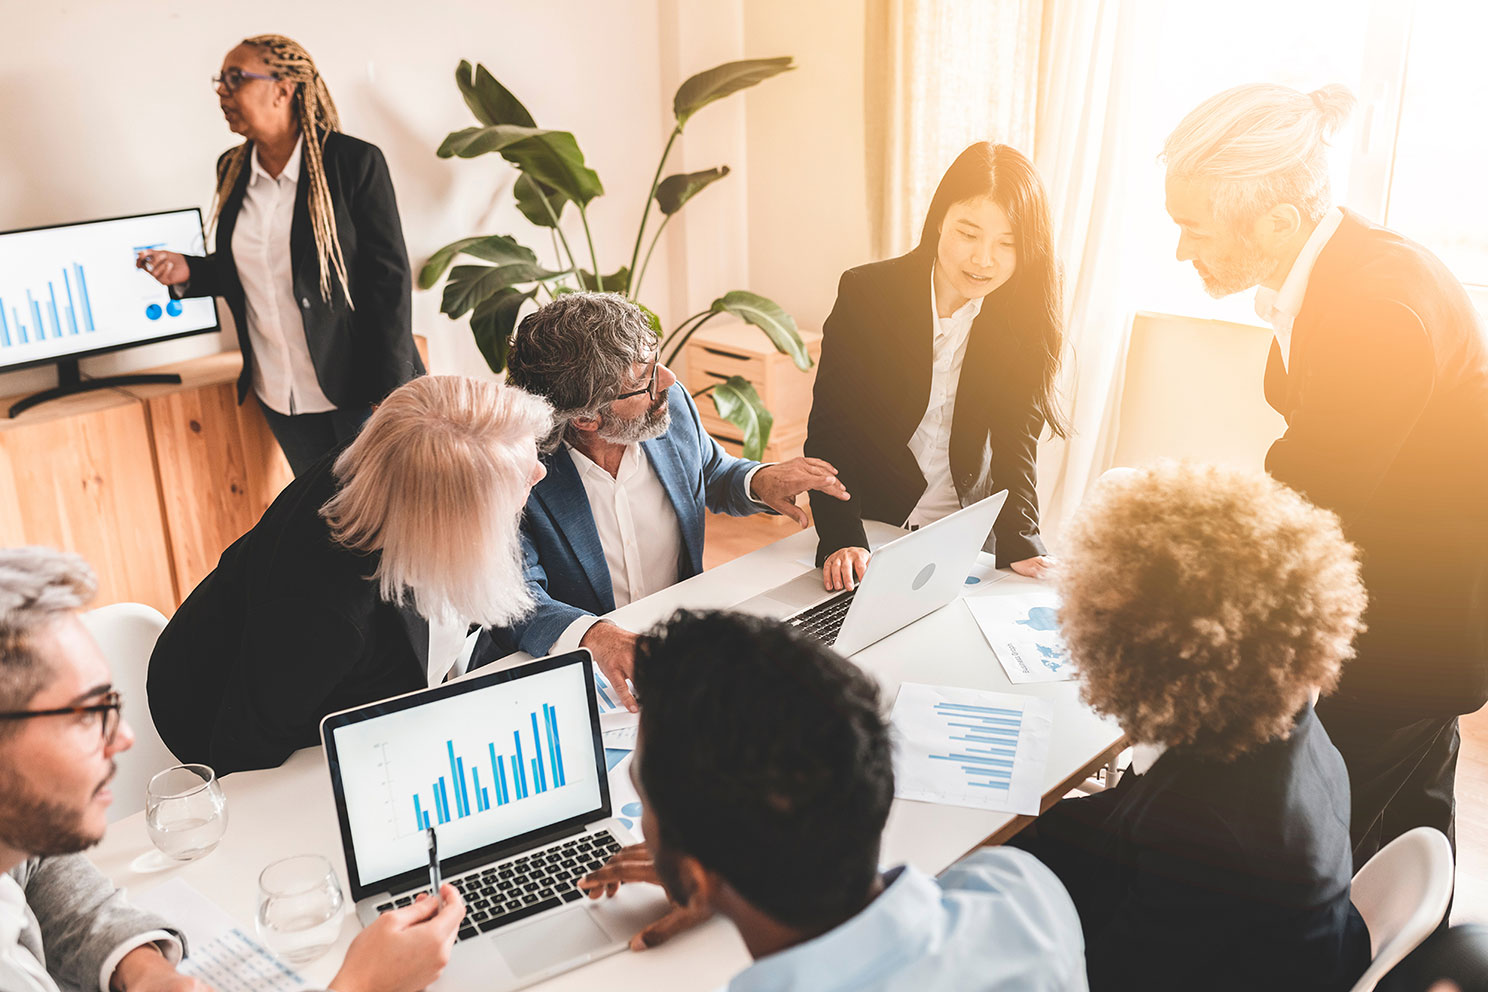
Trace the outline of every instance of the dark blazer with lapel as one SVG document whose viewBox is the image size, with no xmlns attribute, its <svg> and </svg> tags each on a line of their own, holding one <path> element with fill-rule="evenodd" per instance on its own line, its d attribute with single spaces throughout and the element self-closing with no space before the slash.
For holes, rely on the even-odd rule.
<svg viewBox="0 0 1488 992">
<path fill-rule="evenodd" d="M 544 655 L 569 625 L 582 616 L 607 614 L 615 609 L 612 581 L 585 488 L 567 449 L 563 446 L 543 458 L 547 474 L 531 491 L 521 525 L 525 576 L 537 603 L 536 612 L 509 628 L 483 630 L 472 658 L 472 667 L 519 649 L 536 656 Z M 683 547 L 678 565 L 679 580 L 701 573 L 704 536 L 704 509 L 739 516 L 768 511 L 747 492 L 746 475 L 760 463 L 730 456 L 703 428 L 694 401 L 683 386 L 675 383 L 669 391 L 670 425 L 664 436 L 640 444 L 676 512 L 676 520 L 657 521 L 657 526 L 680 526 Z"/>
<path fill-rule="evenodd" d="M 1368 930 L 1350 900 L 1352 867 L 1348 779 L 1342 758 L 1309 705 L 1299 716 L 1289 739 L 1272 741 L 1227 763 L 1196 756 L 1180 748 L 1166 751 L 1145 774 L 1127 773 L 1113 790 L 1059 802 L 1011 842 L 1039 856 L 1063 881 L 1081 915 L 1091 989 L 1328 991 L 1349 989 L 1372 960 Z"/>
<path fill-rule="evenodd" d="M 331 300 L 323 299 L 309 207 L 309 171 L 302 165 L 290 235 L 294 294 L 300 305 L 308 350 L 322 391 L 339 409 L 371 405 L 425 369 L 411 337 L 411 274 L 393 187 L 384 157 L 376 146 L 337 131 L 324 134 L 323 160 L 354 307 L 349 305 L 333 273 Z M 245 365 L 237 386 L 240 404 L 252 385 L 251 344 L 247 329 L 243 288 L 238 278 L 232 248 L 233 233 L 251 174 L 251 159 L 245 163 L 218 216 L 215 254 L 189 258 L 191 279 L 175 293 L 181 297 L 222 296 L 232 312 Z M 218 162 L 219 176 L 226 163 L 226 152 Z"/>
<path fill-rule="evenodd" d="M 282 491 L 257 525 L 224 552 L 217 566 L 181 605 L 159 639 L 150 661 L 147 686 L 151 714 L 164 742 L 181 761 L 207 763 L 220 773 L 279 765 L 296 749 L 319 743 L 318 724 L 325 714 L 425 687 L 427 680 L 428 624 L 415 611 L 384 602 L 372 577 L 380 558 L 351 551 L 333 541 L 319 510 L 338 488 L 331 468 L 339 451 L 330 453 Z"/>
<path fill-rule="evenodd" d="M 1357 707 L 1425 716 L 1469 713 L 1488 701 L 1488 332 L 1459 282 L 1424 248 L 1345 211 L 1345 218 L 1316 261 L 1292 334 L 1289 370 L 1274 343 L 1265 376 L 1265 397 L 1287 420 L 1287 431 L 1269 450 L 1266 465 L 1272 475 L 1340 516 L 1346 536 L 1360 547 L 1369 602 L 1357 657 L 1345 666 L 1340 688 L 1324 708 Z"/>
<path fill-rule="evenodd" d="M 810 497 L 818 537 L 817 564 L 842 547 L 867 546 L 862 521 L 870 518 L 901 525 L 925 491 L 926 481 L 908 444 L 928 406 L 932 375 L 931 254 L 918 252 L 852 269 L 843 274 L 836 303 L 826 322 L 805 453 L 831 462 L 852 498 L 845 502 L 813 492 Z M 1002 566 L 1043 553 L 1035 488 L 1037 439 L 1045 423 L 1035 404 L 1043 372 L 1043 360 L 1010 323 L 1005 287 L 987 296 L 971 329 L 955 399 L 949 455 L 953 479 L 964 505 L 1005 488 L 1010 492 L 987 546 Z"/>
</svg>

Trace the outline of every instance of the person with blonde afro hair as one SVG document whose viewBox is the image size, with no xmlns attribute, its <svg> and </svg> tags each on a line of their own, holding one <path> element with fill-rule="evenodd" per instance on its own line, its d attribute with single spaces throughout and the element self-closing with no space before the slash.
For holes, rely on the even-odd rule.
<svg viewBox="0 0 1488 992">
<path fill-rule="evenodd" d="M 1350 899 L 1349 785 L 1342 759 L 1312 709 L 1317 695 L 1335 687 L 1359 630 L 1366 599 L 1355 549 L 1344 538 L 1337 518 L 1261 473 L 1167 461 L 1149 469 L 1103 480 L 1066 536 L 1061 573 L 1060 630 L 1080 673 L 1082 695 L 1092 708 L 1115 719 L 1134 745 L 1131 766 L 1114 789 L 1059 802 L 1013 842 L 1040 857 L 1068 888 L 1081 914 L 1091 988 L 1345 990 L 1353 984 L 1372 958 L 1368 931 Z"/>
</svg>

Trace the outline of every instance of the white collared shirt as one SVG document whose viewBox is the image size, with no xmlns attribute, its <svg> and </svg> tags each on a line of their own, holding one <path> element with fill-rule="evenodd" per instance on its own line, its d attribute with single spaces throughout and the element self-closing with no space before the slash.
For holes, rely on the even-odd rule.
<svg viewBox="0 0 1488 992">
<path fill-rule="evenodd" d="M 1279 291 L 1263 286 L 1257 288 L 1255 299 L 1255 309 L 1258 316 L 1272 325 L 1284 367 L 1289 369 L 1291 339 L 1293 323 L 1302 306 L 1311 272 L 1317 259 L 1343 220 L 1342 210 L 1336 207 L 1329 210 L 1319 222 L 1294 262 Z"/>
<path fill-rule="evenodd" d="M 923 526 L 960 509 L 960 500 L 952 478 L 949 460 L 949 446 L 956 395 L 972 324 L 980 312 L 983 299 L 970 300 L 945 319 L 939 316 L 932 266 L 930 295 L 933 337 L 932 381 L 927 409 L 908 444 L 927 483 L 925 490 L 906 521 L 906 525 Z"/>
<path fill-rule="evenodd" d="M 253 382 L 257 397 L 268 407 L 284 415 L 327 412 L 336 409 L 321 389 L 306 342 L 302 311 L 311 301 L 295 299 L 290 242 L 304 142 L 302 135 L 278 178 L 270 176 L 260 163 L 257 144 L 250 158 L 250 175 L 232 238 L 233 257 L 244 293 L 247 332 L 252 348 Z"/>
</svg>

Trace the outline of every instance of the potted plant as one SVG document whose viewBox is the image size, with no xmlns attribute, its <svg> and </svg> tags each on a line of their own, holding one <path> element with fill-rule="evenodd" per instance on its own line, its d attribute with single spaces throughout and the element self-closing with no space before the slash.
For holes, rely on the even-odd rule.
<svg viewBox="0 0 1488 992">
<path fill-rule="evenodd" d="M 420 270 L 419 287 L 433 289 L 458 254 L 486 263 L 454 265 L 445 283 L 440 310 L 454 320 L 469 313 L 473 337 L 493 372 L 503 371 L 510 340 L 522 306 L 542 293 L 550 298 L 578 289 L 617 292 L 642 305 L 640 292 L 649 262 L 666 224 L 693 196 L 730 173 L 727 165 L 697 172 L 663 176 L 668 156 L 691 116 L 709 104 L 794 67 L 790 57 L 733 61 L 692 76 L 681 85 L 673 100 L 675 123 L 654 173 L 628 265 L 602 274 L 588 221 L 587 206 L 605 191 L 597 174 L 586 165 L 573 133 L 540 128 L 522 103 L 482 65 L 461 61 L 456 73 L 457 85 L 480 125 L 450 133 L 438 149 L 438 156 L 468 158 L 495 153 L 520 173 L 512 189 L 518 210 L 535 226 L 549 230 L 556 260 L 552 269 L 541 264 L 536 253 L 509 235 L 485 235 L 463 238 L 438 250 Z M 760 328 L 804 372 L 812 367 L 793 318 L 772 300 L 746 290 L 731 290 L 665 333 L 653 310 L 647 309 L 659 338 L 663 363 L 671 363 L 695 330 L 720 314 L 730 314 Z M 761 458 L 773 420 L 749 380 L 735 376 L 693 394 L 710 393 L 719 415 L 741 429 L 746 458 Z M 577 213 L 584 236 L 584 267 L 560 224 L 570 203 Z M 645 241 L 654 205 L 660 221 Z"/>
</svg>

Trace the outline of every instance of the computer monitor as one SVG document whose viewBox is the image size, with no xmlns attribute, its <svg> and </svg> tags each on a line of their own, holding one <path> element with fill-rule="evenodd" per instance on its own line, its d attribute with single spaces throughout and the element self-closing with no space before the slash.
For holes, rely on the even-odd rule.
<svg viewBox="0 0 1488 992">
<path fill-rule="evenodd" d="M 212 298 L 173 300 L 166 289 L 134 264 L 140 250 L 165 249 L 191 255 L 204 255 L 202 216 L 198 207 L 109 219 L 0 232 L 0 372 L 54 363 L 59 366 L 59 389 L 36 395 L 12 409 L 12 417 L 21 408 L 67 393 L 137 381 L 139 377 L 81 380 L 76 363 L 81 358 L 219 329 L 216 308 Z"/>
</svg>

